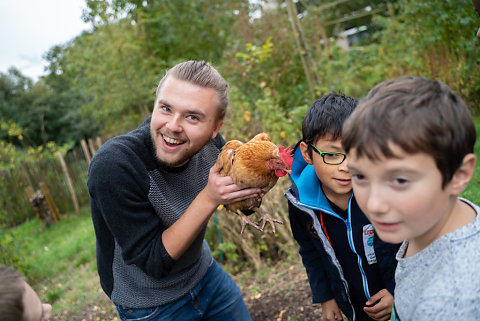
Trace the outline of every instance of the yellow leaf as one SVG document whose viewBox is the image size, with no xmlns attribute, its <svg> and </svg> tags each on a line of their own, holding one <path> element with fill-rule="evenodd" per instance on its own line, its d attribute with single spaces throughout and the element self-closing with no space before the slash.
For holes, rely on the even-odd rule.
<svg viewBox="0 0 480 321">
<path fill-rule="evenodd" d="M 246 111 L 245 112 L 243 116 L 244 118 L 247 122 L 250 122 L 251 118 L 251 115 L 249 110 L 248 110 Z"/>
</svg>

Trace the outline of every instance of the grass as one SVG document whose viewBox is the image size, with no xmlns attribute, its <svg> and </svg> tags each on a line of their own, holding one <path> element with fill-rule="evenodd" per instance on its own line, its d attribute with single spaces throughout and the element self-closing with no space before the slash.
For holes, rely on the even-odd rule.
<svg viewBox="0 0 480 321">
<path fill-rule="evenodd" d="M 54 314 L 61 315 L 75 315 L 84 314 L 86 306 L 98 310 L 98 303 L 106 299 L 100 288 L 96 270 L 95 249 L 95 236 L 88 208 L 82 208 L 80 215 L 70 214 L 62 215 L 59 223 L 46 227 L 36 218 L 8 231 L 16 241 L 17 251 L 21 253 L 21 259 L 25 265 L 22 271 L 28 281 L 37 292 L 42 301 L 52 303 L 54 308 Z M 58 317 L 52 320 L 64 320 Z M 107 307 L 110 311 L 113 307 Z"/>
</svg>

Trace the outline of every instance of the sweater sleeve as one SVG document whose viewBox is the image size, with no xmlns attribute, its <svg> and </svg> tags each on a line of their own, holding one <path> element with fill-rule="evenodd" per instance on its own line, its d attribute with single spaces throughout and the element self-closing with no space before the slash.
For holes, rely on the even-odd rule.
<svg viewBox="0 0 480 321">
<path fill-rule="evenodd" d="M 330 283 L 323 262 L 327 259 L 326 254 L 322 256 L 320 252 L 313 243 L 312 237 L 307 230 L 308 216 L 302 213 L 289 201 L 288 203 L 289 217 L 291 227 L 293 235 L 299 246 L 299 252 L 301 256 L 303 264 L 305 267 L 312 292 L 312 299 L 313 303 L 322 303 L 334 298 L 334 296 L 330 289 Z"/>
<path fill-rule="evenodd" d="M 141 158 L 126 146 L 119 143 L 107 146 L 98 152 L 92 160 L 89 170 L 87 185 L 90 193 L 92 214 L 97 240 L 97 248 L 103 249 L 102 253 L 113 253 L 113 249 L 105 249 L 106 246 L 114 246 L 113 242 L 107 240 L 110 235 L 120 247 L 123 260 L 128 264 L 134 264 L 147 274 L 158 279 L 167 274 L 171 269 L 175 261 L 169 256 L 162 242 L 162 234 L 165 229 L 148 198 L 149 186 L 149 177 Z"/>
</svg>

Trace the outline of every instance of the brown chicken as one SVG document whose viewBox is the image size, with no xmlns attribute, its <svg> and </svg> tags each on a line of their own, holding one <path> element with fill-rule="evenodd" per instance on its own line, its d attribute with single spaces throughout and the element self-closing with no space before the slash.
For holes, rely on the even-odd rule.
<svg viewBox="0 0 480 321">
<path fill-rule="evenodd" d="M 290 151 L 282 146 L 278 147 L 270 141 L 269 135 L 265 133 L 261 133 L 256 135 L 253 139 L 245 143 L 235 140 L 227 141 L 217 159 L 216 164 L 221 168 L 220 175 L 225 176 L 230 176 L 235 184 L 248 188 L 255 187 L 260 188 L 266 193 L 275 185 L 279 177 L 285 176 L 288 173 L 292 174 L 290 169 L 293 161 L 293 158 Z M 274 219 L 267 213 L 260 211 L 261 199 L 252 198 L 225 205 L 226 209 L 236 213 L 242 218 L 242 224 L 241 235 L 248 224 L 262 232 L 267 222 L 271 225 L 274 234 L 275 232 L 275 227 L 274 223 L 283 223 L 281 221 Z M 254 212 L 256 212 L 262 216 L 256 224 L 246 217 Z M 263 222 L 262 226 L 259 225 Z"/>
</svg>

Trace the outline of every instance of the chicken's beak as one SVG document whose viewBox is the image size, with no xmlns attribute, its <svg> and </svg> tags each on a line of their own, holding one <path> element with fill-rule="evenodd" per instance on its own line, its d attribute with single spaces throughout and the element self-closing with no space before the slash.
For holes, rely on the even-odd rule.
<svg viewBox="0 0 480 321">
<path fill-rule="evenodd" d="M 292 170 L 290 169 L 285 171 L 290 175 L 292 175 Z"/>
</svg>

